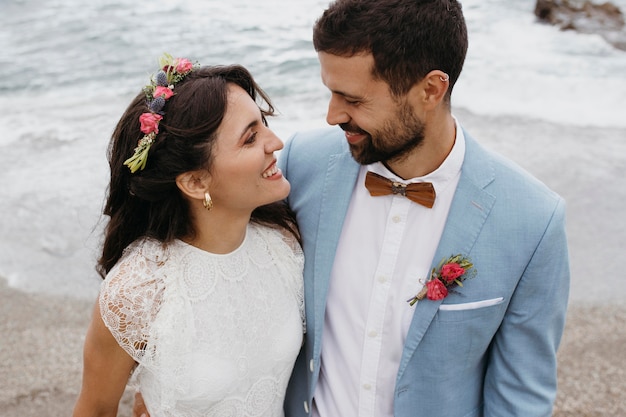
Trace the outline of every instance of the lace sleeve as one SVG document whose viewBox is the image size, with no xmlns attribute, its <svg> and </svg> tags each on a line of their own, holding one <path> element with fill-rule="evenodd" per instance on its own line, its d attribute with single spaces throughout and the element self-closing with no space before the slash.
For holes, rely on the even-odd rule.
<svg viewBox="0 0 626 417">
<path fill-rule="evenodd" d="M 122 258 L 109 273 L 101 286 L 99 297 L 100 312 L 104 323 L 122 348 L 137 362 L 141 363 L 150 336 L 150 327 L 159 310 L 163 296 L 163 284 L 159 272 L 164 262 L 164 250 L 160 243 L 155 241 L 145 240 L 131 244 L 125 252 Z"/>
</svg>

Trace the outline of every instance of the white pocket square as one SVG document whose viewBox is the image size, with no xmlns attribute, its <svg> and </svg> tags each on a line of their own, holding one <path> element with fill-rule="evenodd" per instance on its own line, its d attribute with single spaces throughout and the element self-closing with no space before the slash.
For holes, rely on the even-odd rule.
<svg viewBox="0 0 626 417">
<path fill-rule="evenodd" d="M 496 298 L 485 300 L 473 302 L 456 304 L 442 304 L 439 306 L 439 310 L 451 311 L 458 310 L 469 310 L 487 307 L 499 304 L 505 301 L 503 297 Z"/>
</svg>

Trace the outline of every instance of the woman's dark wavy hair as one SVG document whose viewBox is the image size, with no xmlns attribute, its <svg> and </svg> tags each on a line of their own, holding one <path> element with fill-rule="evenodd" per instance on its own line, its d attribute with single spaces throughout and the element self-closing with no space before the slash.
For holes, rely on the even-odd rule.
<svg viewBox="0 0 626 417">
<path fill-rule="evenodd" d="M 372 53 L 375 61 L 373 76 L 386 82 L 394 96 L 406 94 L 414 84 L 420 81 L 432 70 L 442 70 L 450 76 L 450 85 L 445 99 L 449 103 L 452 89 L 461 73 L 468 46 L 467 30 L 460 3 L 455 0 L 335 0 L 316 22 L 314 27 L 313 42 L 316 51 L 341 56 L 351 56 L 362 53 Z"/>
<path fill-rule="evenodd" d="M 212 148 L 227 108 L 227 84 L 233 83 L 243 88 L 260 107 L 264 119 L 274 114 L 274 108 L 268 96 L 256 83 L 250 73 L 242 65 L 198 67 L 175 86 L 175 95 L 168 100 L 164 109 L 165 115 L 159 124 L 159 132 L 150 149 L 145 169 L 132 173 L 123 162 L 133 154 L 138 142 L 144 135 L 140 130 L 139 116 L 148 110 L 144 92 L 138 94 L 126 110 L 116 127 L 109 145 L 108 156 L 111 174 L 104 214 L 110 217 L 105 229 L 102 253 L 95 268 L 103 278 L 117 262 L 128 245 L 140 237 L 150 237 L 166 243 L 178 238 L 193 236 L 194 232 L 189 205 L 176 185 L 176 177 L 185 172 L 202 169 L 209 170 L 212 163 Z M 285 202 L 281 201 L 257 208 L 251 215 L 254 222 L 286 228 L 299 240 L 299 235 L 295 225 L 295 218 Z"/>
</svg>

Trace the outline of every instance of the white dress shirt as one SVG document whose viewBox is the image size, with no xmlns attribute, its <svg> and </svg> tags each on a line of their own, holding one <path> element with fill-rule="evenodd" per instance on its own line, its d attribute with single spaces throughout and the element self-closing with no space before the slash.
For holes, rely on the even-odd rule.
<svg viewBox="0 0 626 417">
<path fill-rule="evenodd" d="M 407 301 L 421 289 L 433 264 L 440 261 L 433 259 L 443 231 L 449 210 L 459 179 L 465 151 L 465 142 L 462 130 L 457 122 L 455 143 L 449 155 L 437 170 L 423 177 L 403 180 L 392 173 L 381 163 L 361 167 L 343 227 L 331 275 L 322 337 L 321 368 L 314 399 L 313 414 L 316 417 L 360 416 L 392 417 L 395 382 L 404 344 L 414 309 Z M 372 197 L 364 186 L 365 177 L 368 170 L 400 182 L 432 182 L 436 192 L 435 205 L 430 209 L 413 202 L 401 195 Z"/>
</svg>

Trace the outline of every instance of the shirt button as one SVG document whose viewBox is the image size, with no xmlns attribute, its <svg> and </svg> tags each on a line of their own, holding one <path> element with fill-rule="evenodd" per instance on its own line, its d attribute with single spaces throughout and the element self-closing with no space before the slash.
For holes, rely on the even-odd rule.
<svg viewBox="0 0 626 417">
<path fill-rule="evenodd" d="M 381 283 L 383 283 L 387 282 L 387 277 L 382 275 L 378 277 L 378 281 Z"/>
<path fill-rule="evenodd" d="M 392 217 L 392 221 L 395 223 L 398 223 L 402 221 L 402 217 L 398 215 L 396 215 Z"/>
<path fill-rule="evenodd" d="M 369 391 L 371 389 L 371 385 L 366 383 L 367 384 L 363 384 L 363 389 Z"/>
<path fill-rule="evenodd" d="M 311 359 L 310 362 L 310 372 L 314 372 L 314 366 L 315 364 L 313 359 Z"/>
<path fill-rule="evenodd" d="M 368 334 L 369 337 L 373 338 L 377 336 L 377 332 L 375 330 L 371 330 Z"/>
</svg>

